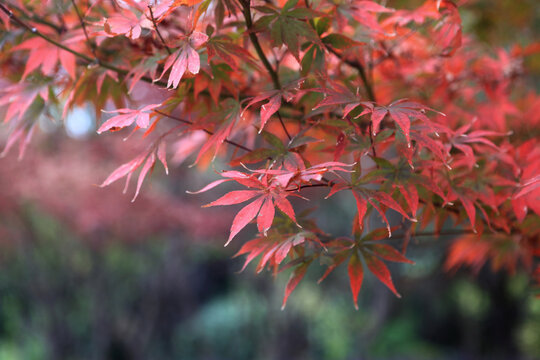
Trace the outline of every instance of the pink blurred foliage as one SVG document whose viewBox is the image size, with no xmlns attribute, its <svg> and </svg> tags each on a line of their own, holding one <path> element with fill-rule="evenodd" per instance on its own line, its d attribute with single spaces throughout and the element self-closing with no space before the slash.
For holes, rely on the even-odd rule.
<svg viewBox="0 0 540 360">
<path fill-rule="evenodd" d="M 128 194 L 122 195 L 120 182 L 111 187 L 101 188 L 98 185 L 118 163 L 127 160 L 140 150 L 133 147 L 141 143 L 123 142 L 112 142 L 106 139 L 93 137 L 86 140 L 70 140 L 63 135 L 48 140 L 36 139 L 36 146 L 42 146 L 41 151 L 29 151 L 23 161 L 18 161 L 16 157 L 10 156 L 0 159 L 2 170 L 0 174 L 0 215 L 4 220 L 0 222 L 0 237 L 4 238 L 16 236 L 17 230 L 14 220 L 19 216 L 23 205 L 30 204 L 58 219 L 84 240 L 95 242 L 115 240 L 128 241 L 140 241 L 155 235 L 171 234 L 178 235 L 187 234 L 186 238 L 211 238 L 226 231 L 229 222 L 226 217 L 209 217 L 208 212 L 203 212 L 199 203 L 190 203 L 181 196 L 172 196 L 165 186 L 159 186 L 158 180 L 149 185 L 133 204 Z M 156 167 L 153 177 L 165 177 L 163 169 Z"/>
</svg>

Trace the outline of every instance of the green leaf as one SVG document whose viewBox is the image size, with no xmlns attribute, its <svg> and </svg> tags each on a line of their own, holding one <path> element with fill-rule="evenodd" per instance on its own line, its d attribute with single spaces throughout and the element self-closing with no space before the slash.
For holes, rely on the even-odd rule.
<svg viewBox="0 0 540 360">
<path fill-rule="evenodd" d="M 259 148 L 231 161 L 230 164 L 232 166 L 238 166 L 242 163 L 243 164 L 251 164 L 256 163 L 267 160 L 267 159 L 275 157 L 280 154 L 276 150 L 264 148 Z"/>
<path fill-rule="evenodd" d="M 266 131 L 263 131 L 261 134 L 265 140 L 267 142 L 275 148 L 283 152 L 287 151 L 284 145 L 281 140 L 276 136 L 273 134 Z"/>
<path fill-rule="evenodd" d="M 312 66 L 315 54 L 315 50 L 316 46 L 312 45 L 307 51 L 304 55 L 301 62 L 301 75 L 304 77 L 308 75 Z"/>
<path fill-rule="evenodd" d="M 371 159 L 380 167 L 386 169 L 395 169 L 394 165 L 389 161 L 383 158 L 375 157 L 371 156 Z"/>
<path fill-rule="evenodd" d="M 323 140 L 307 136 L 304 136 L 300 137 L 291 139 L 293 140 L 289 143 L 288 148 L 292 149 L 306 144 L 318 142 L 322 142 Z"/>
<path fill-rule="evenodd" d="M 331 18 L 329 17 L 322 17 L 314 19 L 315 29 L 317 33 L 317 35 L 321 35 L 329 29 L 331 24 Z"/>
<path fill-rule="evenodd" d="M 253 9 L 255 9 L 260 12 L 268 14 L 277 14 L 278 12 L 274 9 L 268 6 L 254 6 Z"/>
<path fill-rule="evenodd" d="M 283 14 L 289 10 L 290 9 L 294 7 L 295 7 L 298 2 L 298 0 L 288 0 L 287 2 L 282 9 L 281 13 Z"/>
<path fill-rule="evenodd" d="M 253 30 L 256 31 L 263 31 L 268 29 L 270 25 L 270 23 L 276 19 L 278 15 L 274 14 L 275 15 L 270 15 L 264 16 L 258 19 L 253 25 Z"/>
<path fill-rule="evenodd" d="M 272 42 L 275 47 L 280 47 L 283 45 L 282 30 L 282 21 L 280 16 L 274 23 L 271 27 L 270 30 L 271 38 Z"/>
<path fill-rule="evenodd" d="M 299 19 L 309 19 L 314 18 L 317 14 L 317 13 L 310 9 L 304 8 L 298 8 L 290 11 L 286 13 L 287 16 Z"/>
<path fill-rule="evenodd" d="M 339 34 L 330 34 L 321 39 L 323 43 L 331 46 L 336 49 L 342 50 L 351 48 L 352 47 L 363 45 L 365 43 L 358 42 L 351 39 L 343 35 Z"/>
</svg>

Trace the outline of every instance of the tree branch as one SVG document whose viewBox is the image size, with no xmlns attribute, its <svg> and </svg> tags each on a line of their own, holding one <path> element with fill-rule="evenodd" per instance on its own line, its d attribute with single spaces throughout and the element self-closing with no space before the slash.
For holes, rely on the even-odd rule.
<svg viewBox="0 0 540 360">
<path fill-rule="evenodd" d="M 34 27 L 32 27 L 23 21 L 10 10 L 4 4 L 0 3 L 0 10 L 7 14 L 11 21 L 12 21 L 29 32 L 38 36 L 57 47 L 70 53 L 90 64 L 97 64 L 102 67 L 113 71 L 122 76 L 126 76 L 130 71 L 119 68 L 111 64 L 100 61 L 98 61 L 84 54 L 71 49 L 42 33 Z M 148 83 L 155 84 L 166 88 L 167 83 L 160 81 L 155 81 L 151 78 L 147 76 L 144 76 L 140 79 Z M 22 13 L 27 17 L 26 14 Z"/>
<path fill-rule="evenodd" d="M 78 6 L 76 4 L 75 0 L 71 0 L 76 12 L 83 30 L 87 43 L 95 58 L 95 59 L 98 63 L 100 62 L 96 52 L 96 47 L 95 43 L 92 42 L 89 37 L 84 20 L 80 11 L 79 10 Z"/>
<path fill-rule="evenodd" d="M 271 78 L 274 85 L 275 89 L 280 90 L 282 89 L 278 74 L 274 68 L 272 67 L 261 46 L 257 36 L 253 30 L 253 24 L 251 15 L 250 4 L 250 0 L 240 0 L 243 8 L 243 15 L 245 19 L 247 29 L 249 37 L 260 59 L 267 70 Z M 280 114 L 278 109 L 276 113 L 279 118 L 282 127 L 289 140 L 291 140 L 291 137 Z"/>
<path fill-rule="evenodd" d="M 281 86 L 277 72 L 273 69 L 261 46 L 257 36 L 253 30 L 253 24 L 251 16 L 250 4 L 250 0 L 241 0 L 243 8 L 243 12 L 249 37 L 260 59 L 267 70 L 273 82 L 275 88 L 279 90 Z"/>
<path fill-rule="evenodd" d="M 449 230 L 437 232 L 433 231 L 434 232 L 423 232 L 411 233 L 410 236 L 411 238 L 416 237 L 431 237 L 450 236 L 454 236 L 470 234 L 475 234 L 473 230 L 461 229 L 463 230 Z M 405 237 L 407 235 L 403 234 L 400 234 L 395 236 L 393 234 L 392 239 L 400 239 Z"/>
<path fill-rule="evenodd" d="M 371 101 L 376 102 L 376 97 L 372 86 L 367 77 L 364 66 L 360 62 L 344 58 L 342 55 L 329 45 L 325 45 L 327 50 L 333 54 L 338 58 L 348 65 L 354 68 L 358 71 L 369 99 Z"/>
<path fill-rule="evenodd" d="M 285 133 L 289 140 L 290 142 L 292 139 L 292 138 L 287 129 L 282 118 L 282 117 L 278 110 L 276 113 L 278 117 L 282 127 Z"/>
<path fill-rule="evenodd" d="M 151 20 L 153 24 L 155 30 L 158 36 L 169 55 L 173 54 L 172 53 L 171 49 L 168 47 L 158 28 L 157 24 L 154 17 L 153 12 L 151 5 L 148 5 L 148 7 L 150 14 Z"/>
<path fill-rule="evenodd" d="M 13 4 L 9 4 L 10 7 L 15 9 L 23 14 L 25 18 L 39 24 L 45 25 L 49 27 L 59 34 L 63 33 L 67 30 L 63 23 L 61 26 L 60 26 L 53 23 L 45 19 L 34 14 L 31 16 L 24 14 L 22 9 L 17 6 Z"/>
<path fill-rule="evenodd" d="M 169 114 L 163 112 L 158 110 L 154 110 L 154 112 L 171 119 L 190 125 L 194 125 L 195 124 L 191 121 Z M 245 146 L 230 140 L 226 139 L 225 138 L 224 142 L 236 147 L 245 151 L 249 152 L 253 151 L 251 149 Z M 214 134 L 215 133 L 207 129 L 202 128 L 201 130 L 210 135 Z"/>
</svg>

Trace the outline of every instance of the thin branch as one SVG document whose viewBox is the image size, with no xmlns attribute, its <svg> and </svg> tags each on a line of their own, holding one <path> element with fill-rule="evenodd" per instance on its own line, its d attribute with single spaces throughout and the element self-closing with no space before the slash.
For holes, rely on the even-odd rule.
<svg viewBox="0 0 540 360">
<path fill-rule="evenodd" d="M 437 232 L 423 232 L 411 233 L 411 237 L 429 237 L 450 236 L 460 235 L 471 234 L 475 234 L 473 230 L 461 229 L 463 230 L 449 230 Z"/>
<path fill-rule="evenodd" d="M 325 46 L 329 51 L 346 64 L 356 69 L 359 73 L 361 79 L 365 88 L 367 94 L 370 101 L 376 102 L 376 97 L 372 86 L 367 77 L 364 66 L 360 62 L 344 58 L 343 56 L 332 47 L 328 45 Z"/>
<path fill-rule="evenodd" d="M 40 24 L 45 25 L 56 31 L 60 35 L 68 29 L 62 24 L 62 26 L 59 26 L 49 21 L 34 14 L 31 15 L 33 16 L 26 15 L 28 14 L 23 14 L 27 19 Z M 13 4 L 10 4 L 11 7 L 22 13 L 24 12 L 17 6 Z"/>
<path fill-rule="evenodd" d="M 86 55 L 69 48 L 53 39 L 42 33 L 34 27 L 32 27 L 23 21 L 18 17 L 10 10 L 4 4 L 0 3 L 0 10 L 7 14 L 10 19 L 15 23 L 31 33 L 36 35 L 40 37 L 59 48 L 68 52 L 85 61 L 89 64 L 95 64 L 97 59 L 93 59 Z M 122 76 L 126 76 L 129 72 L 128 70 L 122 69 L 115 66 L 111 64 L 99 61 L 98 65 L 102 67 L 113 71 Z M 163 87 L 166 87 L 166 83 L 162 81 L 155 81 L 151 78 L 147 76 L 144 76 L 140 79 L 151 84 L 156 84 Z M 27 18 L 29 17 L 23 13 Z"/>
<path fill-rule="evenodd" d="M 290 142 L 292 139 L 292 138 L 287 129 L 282 118 L 282 117 L 278 110 L 276 113 L 278 117 L 284 131 Z"/>
<path fill-rule="evenodd" d="M 194 125 L 194 123 L 193 122 L 176 116 L 169 114 L 163 112 L 158 110 L 154 110 L 154 112 L 171 119 L 190 125 Z M 230 140 L 226 139 L 225 138 L 224 142 L 234 146 L 245 151 L 249 152 L 253 151 L 251 149 L 245 146 Z M 201 130 L 205 132 L 210 135 L 214 134 L 215 133 L 209 130 L 203 128 L 199 130 Z"/>
<path fill-rule="evenodd" d="M 271 78 L 276 89 L 281 89 L 281 84 L 277 73 L 272 67 L 261 46 L 257 36 L 253 30 L 253 25 L 250 8 L 250 0 L 242 0 L 243 12 L 249 37 L 260 59 L 267 70 Z"/>
<path fill-rule="evenodd" d="M 154 17 L 153 12 L 151 5 L 148 5 L 148 7 L 150 14 L 151 20 L 153 24 L 155 30 L 158 36 L 169 55 L 173 54 L 172 53 L 171 49 L 168 47 L 158 28 L 157 24 Z"/>
<path fill-rule="evenodd" d="M 79 53 L 50 38 L 39 31 L 34 27 L 32 27 L 24 22 L 20 19 L 10 10 L 2 4 L 0 2 L 0 10 L 7 14 L 11 20 L 28 31 L 42 38 L 52 44 L 79 57 L 88 62 L 91 63 L 93 62 L 93 59 L 81 53 Z"/>
<path fill-rule="evenodd" d="M 318 187 L 328 187 L 332 185 L 332 182 L 330 181 L 327 182 L 311 184 L 306 184 L 300 185 L 297 189 L 289 190 L 291 191 L 295 191 L 299 189 L 311 188 Z"/>
<path fill-rule="evenodd" d="M 275 89 L 280 90 L 282 89 L 278 74 L 274 68 L 272 67 L 261 46 L 257 36 L 253 28 L 253 24 L 251 15 L 250 4 L 250 0 L 240 0 L 243 8 L 243 12 L 249 37 L 260 59 L 267 70 L 271 78 L 274 85 Z M 276 113 L 279 118 L 281 125 L 289 140 L 291 140 L 291 137 L 280 114 L 278 109 Z"/>
<path fill-rule="evenodd" d="M 96 60 L 98 63 L 100 62 L 96 52 L 96 47 L 95 43 L 90 40 L 86 27 L 84 20 L 80 11 L 77 5 L 76 4 L 75 0 L 71 0 L 76 12 L 83 30 L 87 43 Z"/>
</svg>

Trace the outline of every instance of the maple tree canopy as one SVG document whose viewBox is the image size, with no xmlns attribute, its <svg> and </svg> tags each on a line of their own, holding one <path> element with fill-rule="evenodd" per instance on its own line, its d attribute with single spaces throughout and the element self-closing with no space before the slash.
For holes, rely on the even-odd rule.
<svg viewBox="0 0 540 360">
<path fill-rule="evenodd" d="M 133 176 L 137 177 L 133 199 L 140 193 L 145 177 L 153 170 L 168 172 L 167 158 L 205 166 L 219 158 L 218 179 L 192 193 L 210 192 L 227 181 L 236 188 L 204 206 L 226 206 L 240 204 L 226 241 L 239 248 L 238 254 L 246 257 L 244 268 L 258 257 L 257 272 L 267 268 L 275 273 L 293 268 L 282 305 L 309 269 L 317 263 L 327 268 L 321 280 L 340 265 L 346 266 L 355 306 L 365 273 L 371 273 L 399 297 L 386 262 L 413 263 L 405 255 L 411 237 L 454 235 L 445 266 L 449 270 L 464 264 L 477 269 L 489 261 L 493 268 L 514 272 L 519 265 L 530 275 L 532 288 L 540 284 L 540 266 L 534 261 L 540 254 L 540 97 L 521 80 L 527 74 L 522 59 L 540 51 L 539 43 L 488 52 L 463 32 L 458 3 L 448 0 L 426 0 L 417 8 L 397 9 L 373 1 L 285 0 L 39 1 L 1 1 L 0 110 L 7 133 L 2 156 L 17 147 L 21 158 L 42 116 L 61 118 L 77 107 L 91 105 L 101 123 L 98 134 L 122 130 L 130 140 L 148 143 L 147 149 L 113 171 L 101 187 L 125 178 L 127 190 Z M 321 197 L 321 193 L 328 198 L 339 192 L 355 200 L 356 210 L 349 237 L 335 237 L 321 229 L 309 212 L 299 212 L 296 203 Z M 249 241 L 237 245 L 237 236 L 252 221 L 259 232 Z"/>
</svg>

